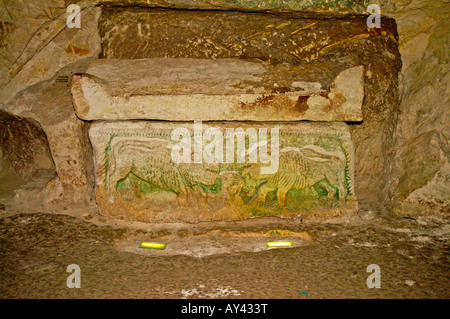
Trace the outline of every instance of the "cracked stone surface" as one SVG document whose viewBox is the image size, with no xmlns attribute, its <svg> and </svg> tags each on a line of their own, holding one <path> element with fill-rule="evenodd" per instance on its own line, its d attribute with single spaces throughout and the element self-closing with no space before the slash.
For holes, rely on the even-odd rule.
<svg viewBox="0 0 450 319">
<path fill-rule="evenodd" d="M 354 213 L 357 209 L 353 178 L 354 156 L 353 146 L 347 125 L 343 123 L 286 123 L 268 122 L 251 124 L 243 122 L 205 122 L 200 125 L 192 123 L 129 121 L 114 122 L 96 122 L 90 127 L 89 134 L 93 147 L 96 176 L 96 199 L 104 214 L 131 220 L 168 222 L 173 221 L 230 220 L 269 215 L 300 215 L 337 216 L 347 213 Z M 274 135 L 274 129 L 278 130 L 279 137 Z M 261 133 L 261 129 L 265 130 L 266 137 Z"/>
<path fill-rule="evenodd" d="M 28 184 L 28 187 L 43 187 L 47 181 L 54 177 L 55 173 L 55 167 L 50 152 L 47 140 L 44 132 L 37 122 L 27 118 L 14 116 L 4 111 L 0 110 L 0 201 L 14 196 L 14 190 L 18 189 L 21 185 Z"/>
<path fill-rule="evenodd" d="M 145 58 L 163 57 L 220 59 L 225 58 L 257 59 L 274 63 L 286 62 L 292 64 L 307 63 L 328 55 L 341 47 L 349 46 L 365 39 L 397 42 L 394 20 L 383 19 L 383 29 L 368 29 L 365 17 L 355 17 L 351 19 L 310 19 L 294 14 L 282 14 L 248 13 L 236 11 L 216 11 L 144 9 L 130 8 L 122 9 L 116 8 L 103 8 L 99 23 L 99 32 L 102 44 L 101 57 L 110 59 Z"/>
<path fill-rule="evenodd" d="M 294 121 L 299 120 L 322 121 L 361 121 L 364 95 L 364 66 L 359 66 L 342 70 L 333 80 L 329 89 L 326 89 L 322 74 L 318 70 L 323 70 L 327 67 L 321 63 L 316 67 L 273 66 L 269 64 L 244 61 L 235 59 L 222 59 L 216 60 L 180 58 L 157 58 L 153 59 L 123 60 L 97 60 L 91 63 L 85 74 L 73 75 L 72 86 L 73 102 L 77 116 L 85 120 L 110 120 L 153 119 L 179 121 L 208 120 L 273 121 Z M 315 82 L 308 82 L 311 78 Z"/>
</svg>

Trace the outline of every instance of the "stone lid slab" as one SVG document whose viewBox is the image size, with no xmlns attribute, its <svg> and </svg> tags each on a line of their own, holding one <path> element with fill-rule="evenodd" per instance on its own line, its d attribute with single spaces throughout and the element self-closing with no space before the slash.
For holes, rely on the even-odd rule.
<svg viewBox="0 0 450 319">
<path fill-rule="evenodd" d="M 339 71 L 328 87 L 322 76 L 317 82 L 313 80 L 304 67 L 283 64 L 273 65 L 267 63 L 233 59 L 220 59 L 216 60 L 184 58 L 153 58 L 128 60 L 100 59 L 94 61 L 84 74 L 74 75 L 72 83 L 73 100 L 77 116 L 84 120 L 117 120 L 146 119 L 179 121 L 194 120 L 226 120 L 281 121 L 305 120 L 316 121 L 361 121 L 364 94 L 363 81 L 364 66 L 353 67 Z"/>
</svg>

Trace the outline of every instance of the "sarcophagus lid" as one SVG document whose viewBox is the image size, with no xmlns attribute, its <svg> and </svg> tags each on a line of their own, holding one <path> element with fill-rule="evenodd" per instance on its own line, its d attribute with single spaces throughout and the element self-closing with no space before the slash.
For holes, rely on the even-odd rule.
<svg viewBox="0 0 450 319">
<path fill-rule="evenodd" d="M 77 116 L 84 120 L 128 120 L 137 119 L 183 121 L 205 120 L 270 121 L 362 121 L 362 107 L 364 96 L 363 65 L 344 69 L 322 64 L 304 66 L 256 62 L 234 59 L 221 59 L 215 60 L 183 58 L 153 58 L 151 59 L 123 60 L 106 59 L 94 61 L 84 74 L 74 75 L 72 83 L 73 100 Z M 324 72 L 335 74 L 331 81 L 324 78 Z"/>
</svg>

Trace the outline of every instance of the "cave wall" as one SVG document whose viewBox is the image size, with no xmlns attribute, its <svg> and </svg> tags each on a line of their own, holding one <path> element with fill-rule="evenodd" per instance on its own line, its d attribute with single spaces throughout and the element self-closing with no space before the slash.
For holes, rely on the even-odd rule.
<svg viewBox="0 0 450 319">
<path fill-rule="evenodd" d="M 46 136 L 39 124 L 32 120 L 11 115 L 4 111 L 0 110 L 0 200 L 8 198 L 13 196 L 15 190 L 25 185 L 27 187 L 33 186 L 42 187 L 55 176 L 55 169 L 49 149 Z"/>
<path fill-rule="evenodd" d="M 416 0 L 412 1 L 393 1 L 385 12 L 396 19 L 400 36 L 400 50 L 403 64 L 401 76 L 401 103 L 390 156 L 390 168 L 386 185 L 386 199 L 394 211 L 407 214 L 448 212 L 450 194 L 449 145 L 449 122 L 450 124 L 448 57 L 447 49 L 449 41 L 449 14 L 448 4 L 444 1 Z"/>
<path fill-rule="evenodd" d="M 100 49 L 100 41 L 97 30 L 97 21 L 100 14 L 100 8 L 95 7 L 89 3 L 81 6 L 84 19 L 82 29 L 70 29 L 66 27 L 66 4 L 62 1 L 4 1 L 4 6 L 0 8 L 1 25 L 6 27 L 1 34 L 0 63 L 0 108 L 12 114 L 31 119 L 39 123 L 47 138 L 57 175 L 54 179 L 47 183 L 39 205 L 45 210 L 51 211 L 62 203 L 65 208 L 80 206 L 79 212 L 94 207 L 92 183 L 93 175 L 91 167 L 92 151 L 87 135 L 88 124 L 79 120 L 74 113 L 70 91 L 71 74 L 85 70 L 91 58 L 98 56 Z M 14 199 L 14 205 L 20 200 Z"/>
<path fill-rule="evenodd" d="M 365 209 L 406 213 L 446 212 L 450 198 L 448 128 L 449 119 L 448 96 L 448 12 L 445 1 L 432 0 L 380 1 L 298 1 L 288 0 L 270 1 L 224 0 L 155 0 L 151 1 L 112 0 L 90 1 L 37 0 L 21 1 L 5 0 L 0 12 L 0 108 L 14 114 L 29 117 L 39 122 L 47 136 L 59 179 L 47 186 L 50 190 L 57 189 L 76 201 L 92 202 L 92 191 L 89 185 L 93 179 L 88 164 L 90 151 L 86 133 L 87 124 L 76 118 L 71 104 L 69 86 L 63 83 L 74 73 L 84 71 L 90 58 L 98 57 L 102 48 L 97 26 L 100 15 L 99 3 L 128 6 L 194 9 L 220 9 L 250 11 L 261 10 L 272 12 L 301 12 L 305 17 L 314 18 L 318 13 L 327 17 L 361 15 L 369 3 L 378 3 L 384 16 L 395 19 L 397 24 L 399 49 L 402 61 L 402 67 L 395 58 L 395 53 L 378 48 L 367 39 L 359 39 L 369 45 L 360 57 L 368 67 L 366 74 L 366 92 L 376 92 L 367 95 L 363 108 L 365 119 L 363 123 L 352 125 L 351 129 L 356 148 L 355 169 L 358 197 L 367 198 Z M 71 3 L 80 3 L 82 10 L 82 29 L 65 28 L 66 6 Z M 375 74 L 383 74 L 383 67 L 400 71 L 398 80 L 396 75 L 380 79 L 370 78 Z M 73 152 L 64 152 L 74 143 Z M 381 55 L 375 60 L 372 54 Z M 351 45 L 343 50 L 352 50 Z"/>
</svg>

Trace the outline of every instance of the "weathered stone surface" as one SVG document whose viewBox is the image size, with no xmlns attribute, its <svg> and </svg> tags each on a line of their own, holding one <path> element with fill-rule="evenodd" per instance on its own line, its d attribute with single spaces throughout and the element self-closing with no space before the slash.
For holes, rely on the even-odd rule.
<svg viewBox="0 0 450 319">
<path fill-rule="evenodd" d="M 412 211 L 424 212 L 445 211 L 448 206 L 448 138 L 449 134 L 448 81 L 448 2 L 441 0 L 311 1 L 281 0 L 244 1 L 236 0 L 141 0 L 83 1 L 82 30 L 66 29 L 64 25 L 66 5 L 77 0 L 33 0 L 23 1 L 5 0 L 0 8 L 0 23 L 2 30 L 0 37 L 0 99 L 4 102 L 12 100 L 16 93 L 40 81 L 50 78 L 65 64 L 90 55 L 96 56 L 100 47 L 96 29 L 99 9 L 90 7 L 98 3 L 117 4 L 130 11 L 138 11 L 135 7 L 153 7 L 152 15 L 162 7 L 182 9 L 222 9 L 241 10 L 244 22 L 251 10 L 296 11 L 295 17 L 312 18 L 316 20 L 300 25 L 306 27 L 315 21 L 319 23 L 298 32 L 305 39 L 301 60 L 289 55 L 289 51 L 270 45 L 273 34 L 257 36 L 250 46 L 241 48 L 231 46 L 241 40 L 231 30 L 225 29 L 223 39 L 210 33 L 223 29 L 205 26 L 202 31 L 210 38 L 198 36 L 189 38 L 189 34 L 180 32 L 179 38 L 200 40 L 198 47 L 179 46 L 170 50 L 179 40 L 176 32 L 184 29 L 165 24 L 163 16 L 154 20 L 167 35 L 167 39 L 158 38 L 159 34 L 137 33 L 137 25 L 132 26 L 134 20 L 117 11 L 117 21 L 108 23 L 106 11 L 114 9 L 106 9 L 100 25 L 101 30 L 109 27 L 113 36 L 108 36 L 102 31 L 104 45 L 108 40 L 111 51 L 103 51 L 104 58 L 111 52 L 120 57 L 187 57 L 232 57 L 251 58 L 255 56 L 274 62 L 287 62 L 308 68 L 308 61 L 330 61 L 330 80 L 327 85 L 320 81 L 324 90 L 329 90 L 333 79 L 345 69 L 359 65 L 365 66 L 365 101 L 363 106 L 364 122 L 350 125 L 356 151 L 355 175 L 357 191 L 367 188 L 368 192 L 378 197 L 377 204 L 387 201 L 408 203 L 406 210 L 400 205 L 398 211 Z M 61 106 L 46 98 L 48 104 L 40 103 L 41 95 L 35 92 L 36 96 L 30 95 L 26 101 L 31 113 L 14 112 L 37 120 L 41 123 L 64 121 L 57 109 Z M 353 16 L 363 12 L 369 3 L 379 3 L 383 14 L 396 20 L 382 18 L 382 29 L 366 33 L 365 18 Z M 327 41 L 326 28 L 320 29 L 323 18 L 330 18 L 330 22 L 347 41 Z M 403 62 L 400 107 L 397 89 L 397 75 Z M 83 162 L 78 166 L 69 161 L 67 172 L 89 167 Z M 397 46 L 396 23 L 399 31 L 399 47 L 402 57 L 400 62 Z M 233 55 L 215 48 L 216 44 L 225 46 Z M 128 26 L 133 32 L 122 31 L 118 25 Z M 145 30 L 148 19 L 142 19 L 141 31 Z M 420 151 L 420 146 L 429 143 L 425 153 Z M 334 19 L 348 13 L 352 14 L 341 20 Z M 146 42 L 153 43 L 154 47 L 145 47 Z M 417 165 L 426 169 L 423 175 Z M 278 30 L 280 35 L 289 25 Z M 342 23 L 348 25 L 347 29 L 339 27 Z M 64 156 L 57 156 L 56 161 L 63 160 Z M 280 19 L 290 19 L 285 13 Z M 255 55 L 250 47 L 258 48 Z M 255 30 L 261 27 L 253 23 Z M 359 21 L 354 32 L 355 21 Z M 314 78 L 306 82 L 315 82 Z"/>
<path fill-rule="evenodd" d="M 324 90 L 320 82 L 306 82 L 309 76 L 302 76 L 299 68 L 284 65 L 274 66 L 269 64 L 230 59 L 209 60 L 203 59 L 157 59 L 138 60 L 98 60 L 91 64 L 85 75 L 74 75 L 72 83 L 72 92 L 75 109 L 78 116 L 85 120 L 149 119 L 170 120 L 238 120 L 271 121 L 306 120 L 321 121 L 362 121 L 362 105 L 364 96 L 363 79 L 364 67 L 358 66 L 344 70 L 336 76 L 328 92 Z"/>
<path fill-rule="evenodd" d="M 253 124 L 234 122 L 203 122 L 199 129 L 199 122 L 172 123 L 166 122 L 129 121 L 125 122 L 94 122 L 88 131 L 93 146 L 96 175 L 96 197 L 103 213 L 110 216 L 143 221 L 171 221 L 229 220 L 265 215 L 284 215 L 318 213 L 328 215 L 338 215 L 343 212 L 354 211 L 357 207 L 353 183 L 353 148 L 347 124 L 339 123 L 263 123 Z M 246 137 L 243 132 L 235 139 L 230 129 L 242 128 L 247 134 L 254 127 L 254 133 Z M 180 140 L 178 133 L 186 134 L 183 142 L 186 152 L 179 152 Z M 279 152 L 276 151 L 276 128 L 279 129 Z M 268 135 L 265 139 L 261 132 L 266 127 Z M 240 141 L 245 141 L 244 148 L 238 148 Z M 274 169 L 278 154 L 278 170 Z M 181 156 L 185 161 L 180 163 L 177 156 Z M 240 162 L 238 154 L 242 154 Z"/>
<path fill-rule="evenodd" d="M 450 152 L 444 137 L 433 131 L 422 134 L 411 141 L 410 140 L 398 157 L 404 162 L 401 163 L 403 170 L 398 180 L 397 187 L 394 192 L 397 201 L 396 210 L 402 212 L 406 210 L 411 213 L 448 213 L 450 193 Z"/>
<path fill-rule="evenodd" d="M 94 7 L 95 3 L 88 1 L 79 1 L 81 12 L 81 28 L 67 28 L 66 23 L 68 14 L 63 0 L 30 0 L 28 1 L 6 1 L 0 9 L 0 23 L 6 26 L 5 40 L 1 40 L 0 51 L 0 100 L 4 103 L 10 102 L 18 92 L 41 81 L 49 80 L 63 67 L 87 57 L 97 57 L 100 51 L 101 44 L 98 32 L 97 23 L 100 13 L 100 8 Z"/>
<path fill-rule="evenodd" d="M 54 177 L 55 173 L 55 168 L 50 153 L 46 136 L 38 124 L 34 121 L 21 117 L 17 117 L 0 110 L 0 200 L 6 199 L 13 196 L 15 190 L 24 184 L 29 183 L 31 188 L 31 183 L 33 179 L 36 181 L 34 187 L 43 187 L 48 180 Z"/>
<path fill-rule="evenodd" d="M 46 209 L 51 210 L 61 204 L 66 208 L 74 203 L 87 207 L 94 204 L 92 151 L 87 132 L 89 124 L 78 119 L 73 111 L 72 98 L 70 92 L 70 77 L 67 83 L 60 83 L 56 81 L 60 75 L 56 75 L 50 80 L 39 83 L 20 92 L 12 102 L 0 106 L 10 112 L 31 118 L 39 122 L 47 138 L 51 154 L 57 174 L 56 178 L 47 184 L 45 197 L 41 199 L 46 202 Z M 60 74 L 71 74 L 85 71 L 88 65 L 89 58 L 61 69 Z"/>
<path fill-rule="evenodd" d="M 99 3 L 106 6 L 126 6 L 155 7 L 160 8 L 162 7 L 180 9 L 206 9 L 239 10 L 269 10 L 278 11 L 282 10 L 321 13 L 331 13 L 335 15 L 356 14 L 363 14 L 368 4 L 373 2 L 365 0 L 351 0 L 347 1 L 333 0 L 316 0 L 312 1 L 304 0 L 98 0 Z M 68 3 L 72 3 L 77 0 L 64 0 Z"/>
<path fill-rule="evenodd" d="M 123 12 L 114 8 L 103 11 L 99 24 L 103 47 L 102 56 L 106 58 L 145 58 L 164 57 L 227 58 L 258 59 L 275 63 L 287 63 L 303 68 L 302 74 L 315 74 L 308 82 L 322 82 L 321 78 L 330 77 L 330 82 L 321 85 L 328 90 L 332 81 L 342 70 L 360 65 L 364 65 L 364 102 L 362 107 L 363 121 L 349 126 L 354 140 L 356 156 L 355 170 L 356 188 L 378 195 L 375 205 L 391 196 L 383 192 L 387 189 L 386 181 L 393 175 L 390 161 L 398 151 L 393 151 L 394 132 L 396 128 L 399 109 L 399 75 L 402 63 L 398 47 L 397 25 L 393 19 L 384 17 L 386 10 L 398 10 L 395 5 L 388 1 L 380 1 L 383 16 L 381 29 L 367 29 L 366 17 L 354 16 L 343 19 L 316 14 L 312 20 L 303 14 L 271 14 L 269 19 L 274 19 L 276 23 L 269 23 L 263 12 L 256 15 L 240 12 L 232 12 L 231 16 L 214 19 L 204 19 L 210 12 L 195 13 L 187 10 L 179 10 L 178 14 L 156 9 L 138 10 L 134 7 L 124 7 Z M 327 65 L 330 71 L 310 72 L 316 68 L 315 61 Z M 337 12 L 341 12 L 340 6 L 348 4 L 339 1 L 326 4 Z M 147 22 L 152 27 L 150 32 L 138 32 L 138 24 L 141 23 L 141 31 L 145 30 Z M 270 34 L 265 26 L 284 26 Z M 295 33 L 296 29 L 289 28 L 297 24 L 301 28 L 308 27 Z M 179 19 L 168 19 L 172 15 L 180 15 Z M 186 1 L 186 4 L 194 5 L 198 2 Z M 217 17 L 228 14 L 222 10 Z M 415 128 L 415 123 L 408 123 L 411 129 Z M 288 20 L 292 20 L 290 25 L 282 25 Z M 183 17 L 181 11 L 191 12 Z M 410 40 L 407 35 L 402 41 Z M 317 2 L 313 2 L 309 5 L 314 6 Z M 294 2 L 300 5 L 305 2 Z"/>
<path fill-rule="evenodd" d="M 399 48 L 403 61 L 400 111 L 395 123 L 394 140 L 385 147 L 391 149 L 388 178 L 384 197 L 394 211 L 400 214 L 431 214 L 448 213 L 450 205 L 450 149 L 449 145 L 450 125 L 449 90 L 450 86 L 448 44 L 450 14 L 447 1 L 437 0 L 417 0 L 409 1 L 394 1 L 397 6 L 384 13 L 396 19 L 401 40 Z M 386 0 L 383 4 L 391 2 Z"/>
<path fill-rule="evenodd" d="M 307 63 L 327 55 L 340 47 L 352 47 L 357 43 L 367 39 L 397 42 L 395 23 L 392 19 L 384 19 L 382 29 L 368 29 L 365 17 L 352 17 L 352 19 L 329 19 L 317 17 L 314 20 L 291 14 L 250 13 L 234 11 L 163 10 L 159 9 L 115 8 L 104 8 L 99 21 L 99 31 L 102 42 L 101 57 L 113 59 L 131 59 L 165 57 L 218 59 L 225 58 L 257 59 L 274 63 L 286 62 L 292 64 Z"/>
</svg>

